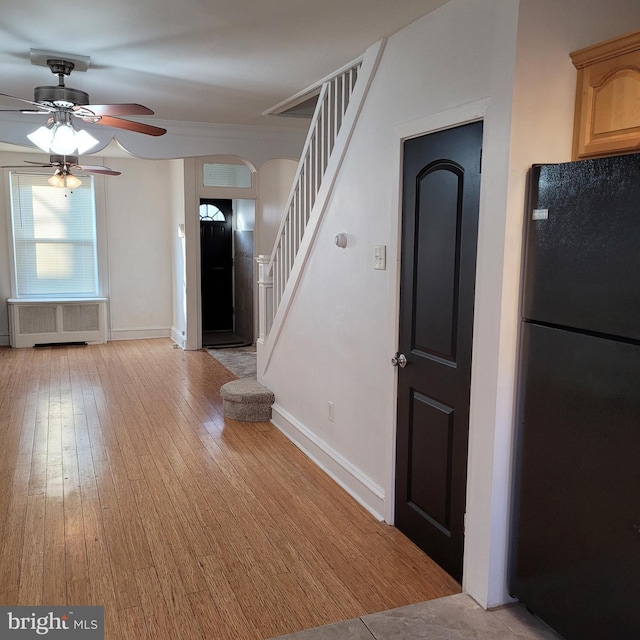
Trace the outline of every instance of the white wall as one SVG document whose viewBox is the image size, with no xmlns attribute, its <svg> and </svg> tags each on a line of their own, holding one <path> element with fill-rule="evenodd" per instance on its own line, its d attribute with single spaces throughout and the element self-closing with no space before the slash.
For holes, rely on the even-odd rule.
<svg viewBox="0 0 640 640">
<path fill-rule="evenodd" d="M 570 159 L 575 75 L 568 52 L 627 31 L 640 23 L 640 5 L 634 0 L 603 2 L 575 0 L 454 0 L 389 39 L 294 302 L 263 379 L 275 393 L 279 415 L 345 469 L 346 483 L 373 510 L 392 517 L 393 469 L 396 400 L 395 374 L 388 362 L 397 344 L 401 138 L 444 127 L 484 113 L 484 148 L 475 309 L 464 587 L 483 606 L 495 606 L 508 600 L 506 580 L 522 223 L 526 171 L 530 163 Z M 388 270 L 373 271 L 372 255 L 375 244 L 387 244 Z M 332 242 L 338 232 L 347 232 L 350 246 L 343 251 Z M 328 420 L 327 401 L 335 403 L 335 421 Z"/>
<path fill-rule="evenodd" d="M 288 159 L 272 159 L 260 166 L 258 171 L 259 185 L 259 198 L 257 202 L 257 218 L 260 224 L 257 230 L 255 255 L 266 255 L 272 252 L 273 246 L 290 192 L 297 168 L 298 162 Z"/>
<path fill-rule="evenodd" d="M 256 205 L 255 200 L 239 199 L 233 199 L 233 211 L 234 215 L 233 220 L 233 226 L 234 230 L 247 231 L 254 231 L 256 227 Z"/>
<path fill-rule="evenodd" d="M 107 180 L 107 219 L 111 339 L 132 339 L 138 337 L 168 336 L 173 320 L 171 259 L 173 230 L 171 213 L 170 166 L 167 161 L 142 161 L 131 159 L 111 158 L 108 163 L 111 169 L 121 171 L 123 175 Z"/>
<path fill-rule="evenodd" d="M 110 168 L 123 172 L 120 176 L 96 176 L 96 205 L 104 207 L 104 226 L 106 230 L 104 262 L 108 271 L 103 281 L 109 298 L 111 339 L 163 336 L 168 336 L 172 323 L 172 299 L 173 293 L 170 237 L 174 235 L 171 220 L 171 184 L 169 178 L 170 161 L 145 161 L 132 159 L 92 157 L 92 164 L 107 164 Z M 8 240 L 10 216 L 7 179 L 4 178 L 0 200 L 0 301 L 12 296 L 9 277 L 11 254 Z M 47 161 L 46 155 L 12 153 L 0 153 L 0 164 L 20 165 L 24 160 Z M 8 327 L 5 304 L 0 306 L 0 340 L 7 345 Z M 104 180 L 104 190 L 99 184 Z"/>
</svg>

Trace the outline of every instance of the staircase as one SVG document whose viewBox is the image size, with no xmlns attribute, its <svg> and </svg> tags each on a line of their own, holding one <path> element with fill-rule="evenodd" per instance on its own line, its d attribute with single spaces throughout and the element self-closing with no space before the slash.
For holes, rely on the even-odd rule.
<svg viewBox="0 0 640 640">
<path fill-rule="evenodd" d="M 368 49 L 363 57 L 346 66 L 299 95 L 313 96 L 315 91 L 318 96 L 314 113 L 290 194 L 271 255 L 258 257 L 259 313 L 258 364 L 259 374 L 265 371 L 281 330 L 317 229 L 322 217 L 359 114 L 381 56 L 384 45 L 382 41 Z"/>
</svg>

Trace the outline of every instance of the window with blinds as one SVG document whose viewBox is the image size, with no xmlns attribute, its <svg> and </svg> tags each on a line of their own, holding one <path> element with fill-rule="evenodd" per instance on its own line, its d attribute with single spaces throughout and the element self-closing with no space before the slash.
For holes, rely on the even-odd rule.
<svg viewBox="0 0 640 640">
<path fill-rule="evenodd" d="M 82 185 L 73 189 L 55 187 L 48 185 L 48 175 L 12 172 L 10 180 L 13 246 L 16 297 L 40 296 L 45 297 L 86 297 L 98 295 L 98 281 L 95 204 L 93 178 L 89 176 L 82 176 Z"/>
<path fill-rule="evenodd" d="M 252 178 L 250 169 L 245 165 L 240 165 L 213 163 L 203 163 L 203 186 L 212 187 L 252 188 Z"/>
</svg>

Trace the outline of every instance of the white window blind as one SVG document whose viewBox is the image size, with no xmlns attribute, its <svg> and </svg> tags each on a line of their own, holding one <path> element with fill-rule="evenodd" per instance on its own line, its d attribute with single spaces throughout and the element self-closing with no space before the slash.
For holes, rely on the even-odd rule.
<svg viewBox="0 0 640 640">
<path fill-rule="evenodd" d="M 208 163 L 203 163 L 203 185 L 211 187 L 251 188 L 252 184 L 251 177 L 251 170 L 245 165 L 239 165 Z"/>
<path fill-rule="evenodd" d="M 98 292 L 95 208 L 93 181 L 92 176 L 83 176 L 81 185 L 73 190 L 51 186 L 47 183 L 48 175 L 11 172 L 11 201 L 16 297 L 41 296 L 96 296 Z"/>
</svg>

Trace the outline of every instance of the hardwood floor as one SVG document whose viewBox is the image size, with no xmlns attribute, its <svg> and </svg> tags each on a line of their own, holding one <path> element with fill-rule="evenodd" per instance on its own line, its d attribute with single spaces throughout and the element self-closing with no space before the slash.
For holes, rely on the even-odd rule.
<svg viewBox="0 0 640 640">
<path fill-rule="evenodd" d="M 224 421 L 219 387 L 234 377 L 206 352 L 184 352 L 163 339 L 90 346 L 19 349 L 0 348 L 0 605 L 104 605 L 106 639 L 262 639 L 459 592 L 460 586 L 395 529 L 375 520 L 270 424 Z"/>
</svg>

